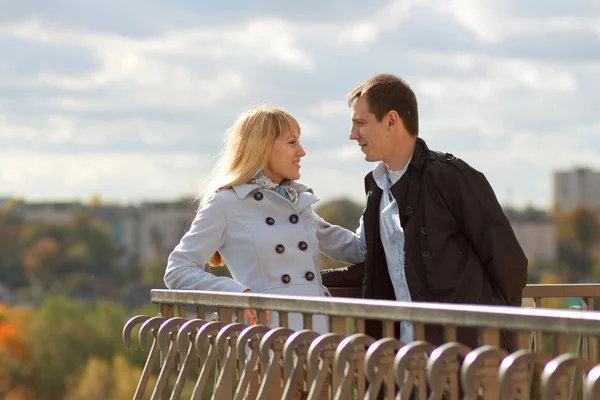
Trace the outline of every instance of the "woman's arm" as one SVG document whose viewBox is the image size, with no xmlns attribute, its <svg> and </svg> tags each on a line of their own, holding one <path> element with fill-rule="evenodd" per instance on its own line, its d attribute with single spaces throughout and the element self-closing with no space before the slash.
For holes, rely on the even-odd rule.
<svg viewBox="0 0 600 400">
<path fill-rule="evenodd" d="M 361 218 L 359 228 L 354 232 L 337 225 L 332 225 L 312 211 L 317 223 L 317 238 L 319 241 L 319 250 L 328 257 L 334 260 L 352 264 L 356 264 L 364 262 L 366 258 L 366 241 L 363 233 L 362 218 Z"/>
<path fill-rule="evenodd" d="M 249 288 L 228 277 L 218 277 L 204 270 L 204 266 L 213 255 L 217 251 L 224 245 L 226 218 L 224 207 L 214 195 L 198 212 L 189 230 L 183 237 L 178 245 L 169 256 L 164 278 L 164 282 L 169 289 L 218 291 L 243 292 Z"/>
</svg>

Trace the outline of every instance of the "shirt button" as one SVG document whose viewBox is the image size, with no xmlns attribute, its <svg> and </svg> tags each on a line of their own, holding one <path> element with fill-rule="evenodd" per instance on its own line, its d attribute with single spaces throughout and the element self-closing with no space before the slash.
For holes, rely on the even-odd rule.
<svg viewBox="0 0 600 400">
<path fill-rule="evenodd" d="M 296 215 L 294 214 L 289 217 L 289 221 L 293 224 L 295 224 L 299 221 L 299 217 Z"/>
<path fill-rule="evenodd" d="M 284 274 L 283 276 L 282 274 L 281 281 L 285 284 L 289 284 L 291 282 L 291 278 L 290 275 L 286 274 Z"/>
<path fill-rule="evenodd" d="M 267 225 L 274 225 L 275 221 L 272 217 L 267 217 L 266 220 L 265 219 Z"/>
<path fill-rule="evenodd" d="M 282 253 L 285 251 L 285 247 L 281 244 L 278 244 L 275 249 L 277 253 L 281 254 Z"/>
<path fill-rule="evenodd" d="M 312 281 L 315 277 L 314 273 L 310 271 L 308 271 L 307 273 L 306 271 L 305 277 L 308 281 Z"/>
<path fill-rule="evenodd" d="M 263 199 L 263 194 L 260 192 L 256 192 L 254 195 L 254 199 L 257 201 L 259 201 Z"/>
<path fill-rule="evenodd" d="M 298 246 L 300 250 L 304 251 L 307 250 L 308 246 L 307 242 L 301 241 Z"/>
<path fill-rule="evenodd" d="M 424 256 L 422 257 L 428 257 L 430 256 L 430 252 L 428 251 L 424 251 L 422 255 Z"/>
</svg>

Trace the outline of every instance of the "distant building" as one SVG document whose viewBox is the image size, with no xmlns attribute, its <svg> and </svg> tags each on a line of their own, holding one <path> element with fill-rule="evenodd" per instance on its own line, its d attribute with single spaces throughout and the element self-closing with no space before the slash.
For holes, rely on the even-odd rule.
<svg viewBox="0 0 600 400">
<path fill-rule="evenodd" d="M 550 215 L 544 211 L 527 209 L 519 211 L 511 210 L 506 210 L 506 214 L 518 240 L 529 261 L 530 265 L 534 263 L 554 263 L 557 259 L 557 246 L 556 227 L 554 221 Z"/>
<path fill-rule="evenodd" d="M 554 201 L 556 209 L 562 211 L 580 207 L 584 207 L 594 209 L 600 209 L 600 172 L 595 171 L 585 168 L 578 168 L 567 171 L 559 171 L 554 173 Z"/>
<path fill-rule="evenodd" d="M 41 202 L 31 203 L 20 201 L 16 207 L 19 217 L 28 222 L 41 221 L 60 226 L 69 225 L 78 211 L 84 212 L 96 220 L 106 225 L 115 244 L 123 249 L 125 253 L 120 261 L 124 264 L 129 264 L 134 260 L 144 261 L 151 259 L 156 255 L 163 255 L 171 251 L 177 244 L 190 225 L 195 215 L 196 205 L 189 200 L 174 202 L 163 202 L 143 203 L 137 206 L 106 205 L 102 204 L 90 206 L 75 202 Z"/>
<path fill-rule="evenodd" d="M 18 206 L 20 213 L 24 220 L 29 222 L 38 221 L 42 221 L 56 225 L 68 225 L 77 211 L 83 209 L 85 206 L 77 202 L 37 202 L 33 203 L 25 202 L 20 202 Z"/>
</svg>

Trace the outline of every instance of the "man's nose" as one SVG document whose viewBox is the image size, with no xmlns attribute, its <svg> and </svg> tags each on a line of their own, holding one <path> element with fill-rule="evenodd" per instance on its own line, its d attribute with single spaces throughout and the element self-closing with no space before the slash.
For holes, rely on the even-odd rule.
<svg viewBox="0 0 600 400">
<path fill-rule="evenodd" d="M 356 140 L 360 137 L 358 133 L 358 130 L 354 128 L 353 127 L 350 131 L 349 138 L 351 140 Z"/>
</svg>

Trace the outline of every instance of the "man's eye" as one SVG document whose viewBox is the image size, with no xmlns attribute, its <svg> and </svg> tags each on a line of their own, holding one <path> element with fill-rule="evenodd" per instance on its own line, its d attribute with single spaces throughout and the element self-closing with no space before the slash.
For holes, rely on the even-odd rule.
<svg viewBox="0 0 600 400">
<path fill-rule="evenodd" d="M 294 144 L 298 142 L 294 140 L 295 141 L 290 141 L 289 144 Z"/>
</svg>

